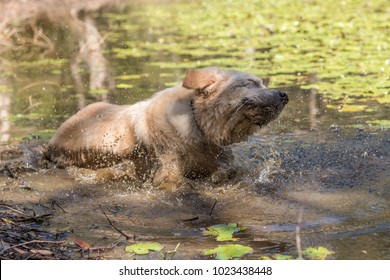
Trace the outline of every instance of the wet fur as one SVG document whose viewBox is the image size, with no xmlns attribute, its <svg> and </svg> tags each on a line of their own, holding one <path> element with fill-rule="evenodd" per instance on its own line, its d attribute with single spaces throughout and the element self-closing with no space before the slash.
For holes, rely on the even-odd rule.
<svg viewBox="0 0 390 280">
<path fill-rule="evenodd" d="M 46 155 L 52 160 L 82 167 L 97 168 L 111 165 L 125 159 L 133 160 L 141 178 L 149 171 L 155 185 L 177 183 L 184 177 L 193 178 L 210 175 L 223 165 L 227 165 L 231 160 L 231 152 L 226 146 L 244 140 L 261 126 L 276 118 L 288 101 L 282 102 L 273 91 L 265 88 L 260 79 L 249 74 L 231 70 L 221 70 L 214 67 L 201 70 L 189 70 L 182 84 L 159 92 L 147 100 L 131 105 L 114 105 L 101 102 L 92 104 L 83 109 L 66 121 L 58 130 L 49 143 Z"/>
</svg>

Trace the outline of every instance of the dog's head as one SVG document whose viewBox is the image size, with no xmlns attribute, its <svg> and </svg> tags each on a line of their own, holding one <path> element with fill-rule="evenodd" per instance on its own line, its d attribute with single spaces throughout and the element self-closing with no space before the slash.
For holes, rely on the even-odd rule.
<svg viewBox="0 0 390 280">
<path fill-rule="evenodd" d="M 194 90 L 195 92 L 193 103 L 194 112 L 196 121 L 208 141 L 220 145 L 227 145 L 244 140 L 250 135 L 254 133 L 258 128 L 267 124 L 278 117 L 284 107 L 288 102 L 288 97 L 286 93 L 282 91 L 270 89 L 266 87 L 261 79 L 250 74 L 232 70 L 221 70 L 217 68 L 208 68 L 199 70 L 188 70 L 182 84 L 185 88 Z"/>
</svg>

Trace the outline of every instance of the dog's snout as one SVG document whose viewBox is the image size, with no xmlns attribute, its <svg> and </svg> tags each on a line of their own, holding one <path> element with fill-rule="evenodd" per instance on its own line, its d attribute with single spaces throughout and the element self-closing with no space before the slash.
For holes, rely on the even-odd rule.
<svg viewBox="0 0 390 280">
<path fill-rule="evenodd" d="M 282 91 L 279 91 L 278 93 L 281 98 L 286 98 L 287 97 L 287 93 Z"/>
<path fill-rule="evenodd" d="M 289 100 L 287 93 L 283 91 L 278 91 L 277 93 L 282 101 L 282 102 L 286 104 Z"/>
</svg>

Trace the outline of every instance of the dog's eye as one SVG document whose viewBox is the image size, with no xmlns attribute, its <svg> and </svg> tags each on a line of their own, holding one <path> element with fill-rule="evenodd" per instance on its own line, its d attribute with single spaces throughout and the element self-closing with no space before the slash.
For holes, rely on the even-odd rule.
<svg viewBox="0 0 390 280">
<path fill-rule="evenodd" d="M 240 88 L 244 87 L 247 88 L 260 87 L 260 83 L 254 80 L 249 80 L 251 79 L 242 81 L 235 86 L 238 87 L 242 87 Z"/>
<path fill-rule="evenodd" d="M 258 82 L 254 80 L 247 80 L 243 82 L 240 86 L 241 87 L 253 88 L 254 87 L 260 87 L 260 86 L 259 82 Z"/>
<path fill-rule="evenodd" d="M 260 83 L 254 80 L 248 80 L 252 86 L 259 87 L 260 87 Z"/>
</svg>

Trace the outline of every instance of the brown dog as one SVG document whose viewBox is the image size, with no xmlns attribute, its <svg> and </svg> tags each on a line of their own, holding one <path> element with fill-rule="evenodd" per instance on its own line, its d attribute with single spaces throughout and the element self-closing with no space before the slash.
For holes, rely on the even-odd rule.
<svg viewBox="0 0 390 280">
<path fill-rule="evenodd" d="M 207 68 L 202 70 L 189 70 L 181 85 L 158 92 L 149 99 L 132 105 L 113 105 L 101 102 L 92 104 L 83 109 L 66 121 L 58 130 L 49 142 L 47 154 L 51 160 L 57 161 L 62 158 L 71 164 L 82 167 L 95 168 L 107 166 L 124 159 L 133 161 L 140 176 L 153 171 L 153 183 L 157 185 L 177 183 L 184 177 L 193 178 L 212 174 L 220 166 L 228 162 L 230 155 L 225 146 L 244 140 L 262 126 L 277 118 L 289 100 L 285 92 L 267 89 L 259 78 L 249 74 L 231 70 L 221 70 L 217 68 Z"/>
</svg>

